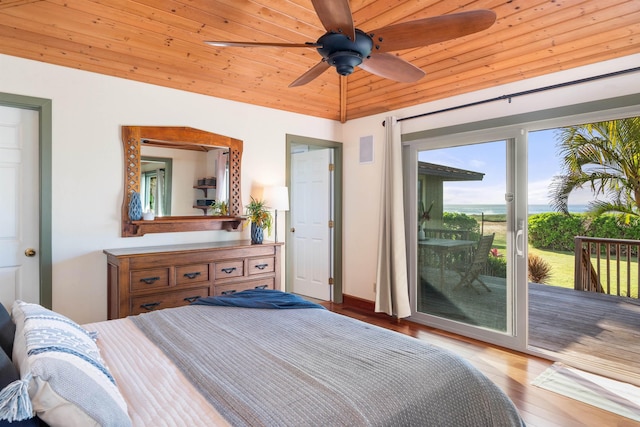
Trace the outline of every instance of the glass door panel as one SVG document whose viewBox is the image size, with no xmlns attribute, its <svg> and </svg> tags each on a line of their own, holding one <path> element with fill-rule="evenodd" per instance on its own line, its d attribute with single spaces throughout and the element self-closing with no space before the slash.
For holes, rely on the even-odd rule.
<svg viewBox="0 0 640 427">
<path fill-rule="evenodd" d="M 504 197 L 508 194 L 507 141 L 490 142 L 422 151 L 418 151 L 417 192 L 417 272 L 416 306 L 417 312 L 498 332 L 510 332 L 511 315 L 510 292 L 507 278 L 509 257 L 507 225 L 511 207 Z"/>
</svg>

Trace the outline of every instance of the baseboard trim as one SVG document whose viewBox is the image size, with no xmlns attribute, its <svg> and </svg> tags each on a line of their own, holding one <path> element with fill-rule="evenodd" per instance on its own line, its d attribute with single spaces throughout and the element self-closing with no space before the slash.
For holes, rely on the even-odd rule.
<svg viewBox="0 0 640 427">
<path fill-rule="evenodd" d="M 367 300 L 353 296 L 343 294 L 343 300 L 342 305 L 346 308 L 352 308 L 372 313 L 375 313 L 375 302 L 373 301 Z"/>
</svg>

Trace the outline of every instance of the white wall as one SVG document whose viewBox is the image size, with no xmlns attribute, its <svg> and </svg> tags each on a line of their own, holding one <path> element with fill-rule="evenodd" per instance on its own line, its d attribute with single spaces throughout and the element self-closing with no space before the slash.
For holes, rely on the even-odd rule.
<svg viewBox="0 0 640 427">
<path fill-rule="evenodd" d="M 283 185 L 285 180 L 285 137 L 287 133 L 331 140 L 340 140 L 340 126 L 338 122 L 273 110 L 47 64 L 0 54 L 0 92 L 51 99 L 53 107 L 52 208 L 53 308 L 81 323 L 106 320 L 106 257 L 101 251 L 106 248 L 149 246 L 166 244 L 249 238 L 247 229 L 241 233 L 231 233 L 223 231 L 151 234 L 136 238 L 120 238 L 120 216 L 123 193 L 123 154 L 120 132 L 121 125 L 165 125 L 188 126 L 229 136 L 244 141 L 242 164 L 242 199 L 246 204 L 252 191 L 267 185 Z"/>
<path fill-rule="evenodd" d="M 408 117 L 543 87 L 633 68 L 640 64 L 640 54 L 620 59 L 502 86 L 492 88 L 375 116 L 349 121 L 344 125 L 343 136 L 345 164 L 344 195 L 344 293 L 367 300 L 375 300 L 374 286 L 376 275 L 378 228 L 381 180 L 381 161 L 385 134 L 382 123 L 388 114 L 399 118 Z M 626 95 L 640 93 L 640 72 L 550 91 L 482 105 L 399 122 L 403 134 L 508 116 L 523 113 Z M 373 134 L 375 155 L 373 164 L 359 164 L 359 138 Z"/>
<path fill-rule="evenodd" d="M 283 184 L 285 177 L 285 133 L 344 142 L 344 216 L 343 281 L 345 294 L 374 301 L 378 233 L 381 150 L 384 139 L 384 129 L 381 124 L 387 114 L 352 120 L 343 125 L 336 122 L 277 111 L 41 63 L 0 55 L 0 92 L 53 99 L 53 308 L 81 322 L 106 319 L 106 262 L 101 250 L 109 248 L 244 238 L 249 236 L 223 232 L 178 233 L 150 235 L 139 238 L 120 238 L 119 216 L 122 197 L 122 151 L 119 133 L 121 125 L 177 125 L 194 127 L 244 140 L 244 153 L 242 161 L 243 201 L 248 201 L 252 189 L 256 190 L 264 185 Z M 422 118 L 400 122 L 403 133 L 447 126 L 640 92 L 640 80 L 637 73 L 543 93 Z M 640 54 L 622 59 L 472 93 L 389 113 L 401 118 L 535 88 L 634 67 L 640 62 Z M 375 155 L 372 164 L 359 164 L 359 139 L 373 134 Z"/>
</svg>

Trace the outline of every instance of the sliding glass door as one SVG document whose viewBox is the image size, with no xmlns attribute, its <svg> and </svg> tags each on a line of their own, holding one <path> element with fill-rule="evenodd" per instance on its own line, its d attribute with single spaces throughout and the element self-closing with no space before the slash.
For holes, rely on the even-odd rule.
<svg viewBox="0 0 640 427">
<path fill-rule="evenodd" d="M 404 161 L 410 158 L 412 175 L 408 193 L 408 209 L 412 210 L 411 221 L 415 226 L 409 237 L 415 258 L 415 265 L 411 272 L 413 284 L 412 301 L 415 313 L 411 317 L 418 321 L 501 344 L 512 341 L 516 335 L 516 292 L 515 283 L 517 259 L 524 256 L 524 229 L 517 227 L 517 204 L 515 200 L 517 144 L 525 144 L 521 137 L 478 141 L 469 141 L 462 144 L 449 138 L 429 141 L 411 148 Z"/>
</svg>

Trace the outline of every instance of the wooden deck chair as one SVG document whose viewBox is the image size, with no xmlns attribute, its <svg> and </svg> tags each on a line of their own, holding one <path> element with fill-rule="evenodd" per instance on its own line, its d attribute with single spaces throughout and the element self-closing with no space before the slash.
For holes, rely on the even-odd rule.
<svg viewBox="0 0 640 427">
<path fill-rule="evenodd" d="M 466 270 L 461 272 L 461 279 L 459 283 L 455 285 L 454 290 L 460 287 L 471 287 L 479 294 L 478 290 L 472 285 L 475 281 L 479 282 L 489 293 L 492 290 L 481 280 L 479 276 L 484 270 L 491 249 L 495 234 L 495 233 L 489 235 L 485 235 L 481 237 L 475 250 L 471 262 L 467 266 Z"/>
</svg>

